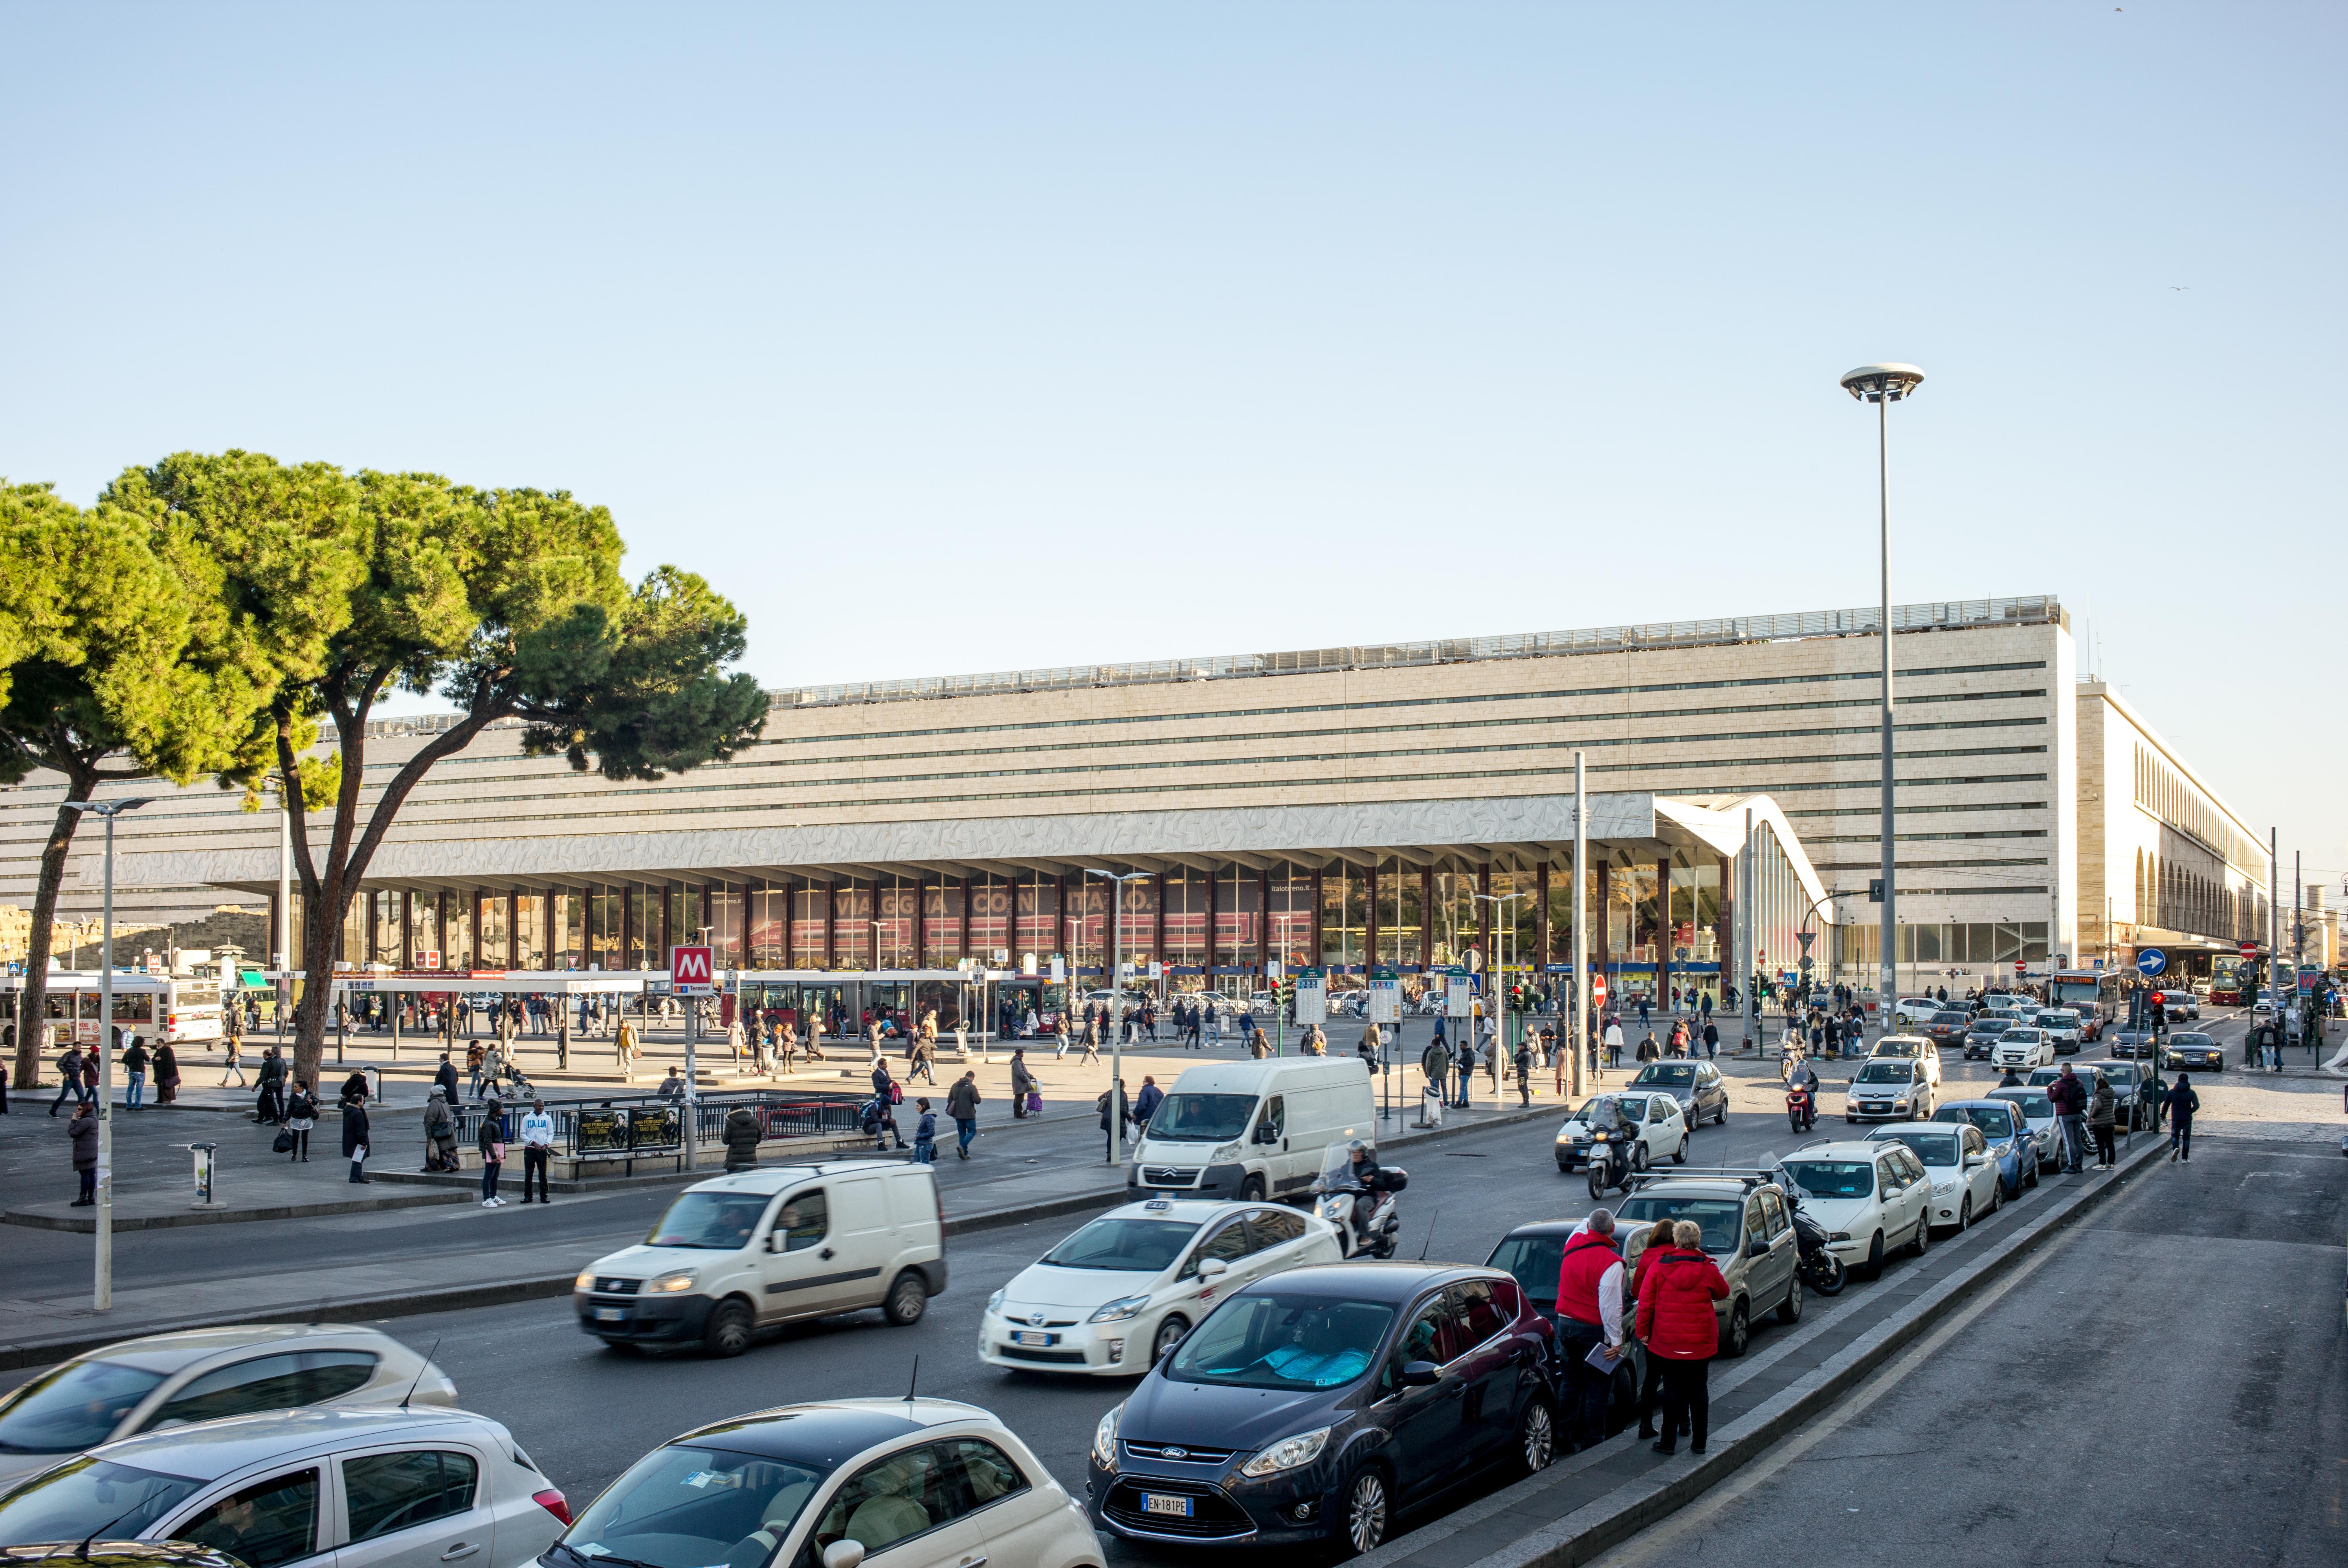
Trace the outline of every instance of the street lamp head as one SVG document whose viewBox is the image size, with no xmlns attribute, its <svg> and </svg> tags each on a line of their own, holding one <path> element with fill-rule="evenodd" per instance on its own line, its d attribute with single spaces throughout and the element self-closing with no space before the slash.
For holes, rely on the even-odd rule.
<svg viewBox="0 0 2348 1568">
<path fill-rule="evenodd" d="M 102 816 L 111 817 L 126 811 L 135 810 L 154 803 L 150 797 L 136 797 L 108 802 L 61 802 L 67 808 L 81 812 L 94 812 Z"/>
<path fill-rule="evenodd" d="M 1925 377 L 1920 367 L 1910 364 L 1893 363 L 1865 365 L 1846 373 L 1839 384 L 1858 400 L 1875 403 L 1900 401 L 1911 395 Z"/>
</svg>

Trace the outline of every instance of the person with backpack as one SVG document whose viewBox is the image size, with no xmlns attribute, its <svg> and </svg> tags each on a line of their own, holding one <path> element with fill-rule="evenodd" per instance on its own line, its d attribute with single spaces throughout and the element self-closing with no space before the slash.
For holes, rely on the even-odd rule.
<svg viewBox="0 0 2348 1568">
<path fill-rule="evenodd" d="M 1116 1152 L 1116 1133 L 1113 1129 L 1129 1131 L 1131 1119 L 1121 1078 L 1110 1089 L 1103 1091 L 1096 1104 L 1100 1127 L 1104 1133 L 1105 1160 L 1113 1158 Z"/>
<path fill-rule="evenodd" d="M 91 1098 L 82 1082 L 85 1059 L 77 1044 L 70 1043 L 57 1063 L 61 1075 L 61 1086 L 58 1093 L 49 1108 L 49 1114 L 53 1119 L 61 1106 L 68 1097 L 76 1098 L 78 1105 L 88 1105 Z"/>
<path fill-rule="evenodd" d="M 316 1102 L 303 1081 L 296 1081 L 287 1100 L 284 1124 L 277 1141 L 289 1158 L 289 1163 L 306 1163 L 308 1159 L 308 1143 L 316 1115 Z"/>
</svg>

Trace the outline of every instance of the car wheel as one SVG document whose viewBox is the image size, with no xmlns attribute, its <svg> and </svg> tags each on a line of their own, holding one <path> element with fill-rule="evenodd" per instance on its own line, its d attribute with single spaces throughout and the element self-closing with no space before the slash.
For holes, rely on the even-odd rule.
<svg viewBox="0 0 2348 1568">
<path fill-rule="evenodd" d="M 1650 1169 L 1651 1162 L 1646 1142 L 1643 1137 L 1632 1145 L 1632 1169 L 1634 1174 L 1643 1173 Z"/>
<path fill-rule="evenodd" d="M 1575 1167 L 1570 1161 L 1560 1160 L 1557 1163 L 1557 1167 L 1560 1174 L 1570 1174 Z"/>
<path fill-rule="evenodd" d="M 1267 1194 L 1263 1178 L 1259 1175 L 1249 1175 L 1244 1179 L 1241 1192 L 1241 1201 L 1253 1202 L 1262 1201 Z"/>
<path fill-rule="evenodd" d="M 1733 1306 L 1725 1336 L 1720 1347 L 1720 1355 L 1725 1358 L 1739 1358 L 1745 1354 L 1749 1344 L 1750 1328 L 1748 1303 L 1740 1297 Z"/>
<path fill-rule="evenodd" d="M 1790 1326 L 1799 1322 L 1804 1307 L 1803 1286 L 1797 1275 L 1790 1281 L 1786 1299 L 1776 1309 L 1777 1317 L 1781 1323 Z"/>
<path fill-rule="evenodd" d="M 1879 1230 L 1873 1234 L 1870 1241 L 1869 1253 L 1862 1270 L 1864 1277 L 1870 1280 L 1879 1279 L 1882 1273 L 1885 1262 L 1885 1237 L 1882 1231 Z"/>
<path fill-rule="evenodd" d="M 919 1321 L 926 1310 L 927 1291 L 922 1277 L 914 1269 L 901 1271 L 892 1283 L 883 1305 L 884 1318 L 892 1326 L 908 1327 Z"/>
<path fill-rule="evenodd" d="M 2025 1163 L 2023 1185 L 2026 1188 L 2034 1189 L 2039 1184 L 2040 1175 L 2040 1163 L 2034 1150 Z"/>
<path fill-rule="evenodd" d="M 1517 1460 L 1528 1476 L 1548 1467 L 1554 1458 L 1555 1441 L 1555 1417 L 1546 1400 L 1537 1396 L 1528 1400 L 1518 1424 Z"/>
<path fill-rule="evenodd" d="M 1188 1333 L 1190 1325 L 1180 1315 L 1170 1315 L 1162 1320 L 1153 1337 L 1152 1348 L 1152 1365 L 1163 1358 Z"/>
<path fill-rule="evenodd" d="M 714 1308 L 705 1328 L 703 1341 L 705 1350 L 710 1357 L 726 1358 L 741 1355 L 751 1344 L 754 1325 L 750 1307 L 741 1300 L 729 1298 Z"/>
<path fill-rule="evenodd" d="M 1920 1217 L 1909 1248 L 1910 1255 L 1919 1258 L 1925 1256 L 1932 1245 L 1931 1227 L 1929 1222 L 1929 1210 Z"/>
<path fill-rule="evenodd" d="M 1690 1143 L 1689 1135 L 1684 1132 L 1683 1136 L 1672 1156 L 1674 1164 L 1685 1164 L 1689 1151 Z"/>
<path fill-rule="evenodd" d="M 1962 1235 L 1969 1229 L 1972 1222 L 1972 1201 L 1969 1192 L 1962 1200 L 1960 1211 L 1955 1228 L 1958 1235 Z"/>
<path fill-rule="evenodd" d="M 1389 1510 L 1388 1493 L 1384 1475 L 1377 1468 L 1366 1465 L 1357 1471 L 1344 1488 L 1342 1522 L 1344 1546 L 1354 1554 L 1366 1553 L 1377 1548 L 1385 1539 Z"/>
</svg>

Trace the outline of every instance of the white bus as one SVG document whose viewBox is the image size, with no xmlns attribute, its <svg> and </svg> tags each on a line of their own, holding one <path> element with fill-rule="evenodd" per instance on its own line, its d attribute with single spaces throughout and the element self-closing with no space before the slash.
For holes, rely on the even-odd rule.
<svg viewBox="0 0 2348 1568">
<path fill-rule="evenodd" d="M 160 976 L 118 970 L 112 979 L 113 1022 L 129 1035 L 136 1035 L 149 1045 L 217 1042 L 223 1033 L 221 984 L 217 977 Z M 91 972 L 53 971 L 46 978 L 43 1012 L 50 1040 L 61 1046 L 67 1038 L 85 1046 L 99 1043 L 102 1035 L 99 1014 L 101 976 Z M 13 1027 L 18 1020 L 26 978 L 16 974 L 8 978 L 5 991 L 0 993 L 0 1021 Z"/>
</svg>

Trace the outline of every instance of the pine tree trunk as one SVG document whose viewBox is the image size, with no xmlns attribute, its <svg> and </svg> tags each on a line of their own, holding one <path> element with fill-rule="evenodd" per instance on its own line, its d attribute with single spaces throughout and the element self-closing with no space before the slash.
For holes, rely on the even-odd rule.
<svg viewBox="0 0 2348 1568">
<path fill-rule="evenodd" d="M 70 845 L 83 814 L 61 804 L 43 851 L 29 932 L 25 982 L 19 1001 L 13 1087 L 26 1091 L 36 1087 L 46 1043 L 45 1024 L 46 977 L 53 946 L 52 927 Z M 86 802 L 93 797 L 97 778 L 92 774 L 69 775 L 66 802 Z"/>
<path fill-rule="evenodd" d="M 328 1026 L 331 1020 L 335 940 L 345 919 L 347 898 L 338 866 L 319 878 L 317 896 L 305 900 L 304 930 L 300 933 L 301 967 L 304 975 L 302 996 L 294 1010 L 295 1034 L 294 1076 L 323 1091 L 320 1077 Z"/>
</svg>

